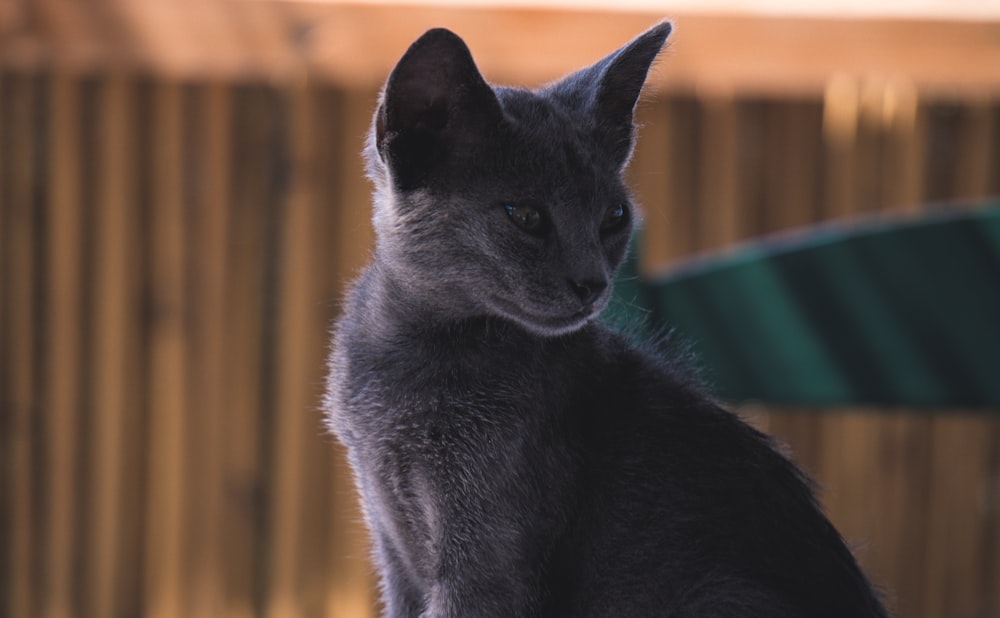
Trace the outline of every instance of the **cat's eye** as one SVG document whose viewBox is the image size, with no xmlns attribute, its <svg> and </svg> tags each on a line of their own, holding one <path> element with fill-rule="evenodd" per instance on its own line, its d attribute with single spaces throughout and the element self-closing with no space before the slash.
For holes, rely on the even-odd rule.
<svg viewBox="0 0 1000 618">
<path fill-rule="evenodd" d="M 627 220 L 627 216 L 628 212 L 624 204 L 617 204 L 607 212 L 602 222 L 601 227 L 602 231 L 613 231 L 623 226 Z"/>
<path fill-rule="evenodd" d="M 527 232 L 534 235 L 541 235 L 545 230 L 545 220 L 544 216 L 539 209 L 528 205 L 506 204 L 504 206 L 508 216 L 518 227 Z"/>
</svg>

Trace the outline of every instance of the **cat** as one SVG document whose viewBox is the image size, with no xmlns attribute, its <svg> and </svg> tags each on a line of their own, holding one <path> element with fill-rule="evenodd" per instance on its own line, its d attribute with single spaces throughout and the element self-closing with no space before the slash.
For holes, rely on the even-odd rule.
<svg viewBox="0 0 1000 618">
<path fill-rule="evenodd" d="M 412 44 L 389 75 L 377 107 L 365 152 L 374 194 L 375 247 L 370 263 L 353 283 L 334 329 L 325 407 L 329 427 L 347 447 L 379 571 L 385 617 L 810 617 L 887 616 L 877 593 L 818 506 L 808 479 L 764 436 L 706 395 L 681 360 L 634 342 L 596 319 L 609 302 L 612 277 L 622 261 L 638 213 L 621 176 L 636 139 L 633 112 L 651 65 L 664 46 L 672 25 L 663 21 L 595 64 L 537 90 L 492 86 L 484 80 L 463 40 L 446 29 L 431 29 Z"/>
</svg>

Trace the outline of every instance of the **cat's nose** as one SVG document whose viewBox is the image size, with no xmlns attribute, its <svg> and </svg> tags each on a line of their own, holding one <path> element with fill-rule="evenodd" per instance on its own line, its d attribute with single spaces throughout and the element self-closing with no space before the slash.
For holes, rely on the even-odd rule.
<svg viewBox="0 0 1000 618">
<path fill-rule="evenodd" d="M 596 301 L 608 286 L 607 280 L 601 279 L 586 279 L 578 281 L 574 279 L 569 279 L 569 283 L 571 288 L 584 305 L 591 305 Z"/>
</svg>

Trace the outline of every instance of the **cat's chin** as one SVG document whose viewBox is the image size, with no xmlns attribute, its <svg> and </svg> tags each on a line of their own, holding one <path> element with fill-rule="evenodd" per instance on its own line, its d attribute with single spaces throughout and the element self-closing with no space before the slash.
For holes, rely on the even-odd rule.
<svg viewBox="0 0 1000 618">
<path fill-rule="evenodd" d="M 504 311 L 500 312 L 501 317 L 513 322 L 532 334 L 543 337 L 556 337 L 566 335 L 579 330 L 596 318 L 601 310 L 585 309 L 568 316 L 549 315 L 545 316 L 529 315 L 523 312 L 510 312 Z"/>
</svg>

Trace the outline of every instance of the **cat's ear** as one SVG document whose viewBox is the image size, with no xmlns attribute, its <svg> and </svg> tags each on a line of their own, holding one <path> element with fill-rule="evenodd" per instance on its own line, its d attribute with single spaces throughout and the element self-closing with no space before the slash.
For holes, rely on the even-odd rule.
<svg viewBox="0 0 1000 618">
<path fill-rule="evenodd" d="M 390 167 L 398 185 L 404 188 L 414 188 L 422 185 L 436 168 L 442 164 L 457 147 L 485 138 L 502 118 L 502 110 L 494 92 L 481 75 L 464 41 L 449 30 L 439 28 L 428 31 L 413 43 L 390 74 L 384 90 L 380 106 L 376 113 L 374 131 L 379 155 Z"/>
<path fill-rule="evenodd" d="M 634 135 L 633 112 L 651 65 L 663 47 L 672 29 L 671 22 L 664 21 L 644 32 L 630 42 L 591 66 L 569 76 L 554 86 L 558 94 L 585 106 L 585 111 L 590 114 L 598 140 L 619 166 L 624 166 L 631 153 Z"/>
</svg>

